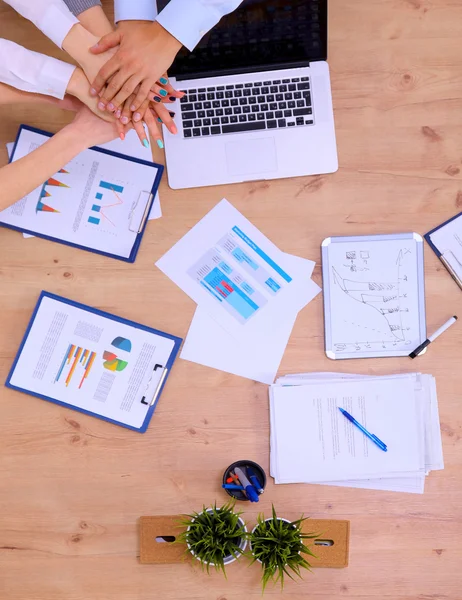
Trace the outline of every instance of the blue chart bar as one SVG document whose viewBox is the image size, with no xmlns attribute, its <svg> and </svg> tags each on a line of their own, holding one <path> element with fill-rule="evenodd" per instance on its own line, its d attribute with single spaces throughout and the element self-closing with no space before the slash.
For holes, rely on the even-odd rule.
<svg viewBox="0 0 462 600">
<path fill-rule="evenodd" d="M 100 182 L 100 187 L 105 189 L 112 190 L 116 192 L 121 193 L 124 191 L 124 188 L 120 186 L 103 181 Z"/>
<path fill-rule="evenodd" d="M 92 224 L 99 225 L 101 219 L 93 217 L 89 217 L 88 220 L 88 222 Z"/>
<path fill-rule="evenodd" d="M 101 208 L 101 206 L 97 205 L 93 205 L 92 208 L 93 211 L 96 212 L 100 212 Z"/>
<path fill-rule="evenodd" d="M 103 198 L 103 194 L 99 193 L 96 194 L 96 199 L 101 200 Z"/>
</svg>

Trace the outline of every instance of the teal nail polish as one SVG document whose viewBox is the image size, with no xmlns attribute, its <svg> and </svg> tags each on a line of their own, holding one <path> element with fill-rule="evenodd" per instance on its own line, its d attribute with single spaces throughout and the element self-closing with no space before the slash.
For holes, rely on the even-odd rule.
<svg viewBox="0 0 462 600">
<path fill-rule="evenodd" d="M 164 149 L 164 145 L 162 141 L 163 140 L 157 140 L 157 144 L 160 149 Z"/>
<path fill-rule="evenodd" d="M 162 89 L 161 88 L 159 92 L 161 96 L 165 97 L 169 94 L 168 93 L 166 90 Z"/>
<path fill-rule="evenodd" d="M 160 123 L 162 123 L 162 119 L 159 117 L 158 116 L 157 121 Z"/>
<path fill-rule="evenodd" d="M 149 141 L 146 139 L 143 140 L 143 145 L 147 148 L 149 148 Z"/>
<path fill-rule="evenodd" d="M 159 79 L 161 80 L 159 80 L 161 84 L 165 85 L 168 84 L 168 79 L 167 79 L 163 77 L 161 78 Z"/>
</svg>

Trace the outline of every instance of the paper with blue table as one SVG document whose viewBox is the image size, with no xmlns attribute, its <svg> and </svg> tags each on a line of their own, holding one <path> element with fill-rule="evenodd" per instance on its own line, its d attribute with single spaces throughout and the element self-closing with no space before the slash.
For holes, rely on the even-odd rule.
<svg viewBox="0 0 462 600">
<path fill-rule="evenodd" d="M 186 341 L 181 357 L 208 366 L 270 384 L 274 379 L 299 311 L 320 292 L 320 288 L 310 279 L 314 266 L 314 262 L 284 254 L 225 199 L 218 204 L 165 255 L 157 262 L 157 266 L 199 305 Z"/>
<path fill-rule="evenodd" d="M 0 213 L 0 224 L 14 229 L 130 262 L 134 262 L 140 245 L 148 214 L 153 204 L 163 170 L 163 166 L 126 156 L 120 156 L 108 150 L 92 148 L 83 152 L 65 166 L 53 177 L 20 201 Z M 48 140 L 48 134 L 22 125 L 14 150 L 13 160 L 24 156 Z"/>
<path fill-rule="evenodd" d="M 146 430 L 175 360 L 182 340 L 176 337 L 43 291 L 6 383 L 7 387 L 86 413 L 139 432 Z"/>
</svg>

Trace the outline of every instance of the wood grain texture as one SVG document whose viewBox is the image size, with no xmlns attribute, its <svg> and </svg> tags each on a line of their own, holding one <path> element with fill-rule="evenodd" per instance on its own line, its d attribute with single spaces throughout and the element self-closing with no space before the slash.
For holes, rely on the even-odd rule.
<svg viewBox="0 0 462 600">
<path fill-rule="evenodd" d="M 24 240 L 17 232 L 0 230 L 0 381 L 5 379 L 40 291 L 44 289 L 185 337 L 195 304 L 154 267 L 154 262 L 224 196 L 283 250 L 320 262 L 320 243 L 325 236 L 414 231 L 424 233 L 462 209 L 462 3 L 456 0 L 330 0 L 330 57 L 340 168 L 334 175 L 174 192 L 162 182 L 161 195 L 164 217 L 149 224 L 136 265 L 130 265 L 37 239 Z M 222 472 L 231 461 L 248 457 L 269 468 L 267 387 L 180 360 L 176 365 L 147 434 L 140 435 L 0 387 L 0 597 L 4 600 L 145 600 L 233 600 L 261 598 L 258 570 L 237 564 L 230 566 L 228 582 L 214 573 L 209 579 L 190 565 L 139 565 L 137 523 L 139 516 L 184 513 L 227 498 L 219 489 Z M 273 501 L 281 516 L 349 519 L 351 523 L 350 568 L 343 570 L 318 570 L 300 583 L 288 583 L 284 596 L 294 600 L 460 600 L 462 545 L 462 430 L 460 355 L 462 328 L 457 325 L 416 362 L 396 359 L 331 363 L 323 354 L 322 299 L 317 297 L 299 316 L 280 373 L 322 370 L 383 374 L 419 369 L 437 377 L 446 469 L 430 476 L 423 496 L 302 485 L 276 487 L 270 483 L 259 507 L 267 513 Z M 462 307 L 462 294 L 428 246 L 425 251 L 428 330 L 434 329 Z M 60 111 L 17 107 L 0 108 L 0 164 L 7 162 L 3 143 L 13 140 L 21 122 L 56 132 L 70 117 Z M 60 52 L 0 1 L 0 35 L 59 57 Z M 270 599 L 283 598 L 278 588 L 268 589 Z M 258 508 L 249 507 L 249 518 L 255 518 Z M 314 277 L 320 283 L 320 267 Z"/>
</svg>

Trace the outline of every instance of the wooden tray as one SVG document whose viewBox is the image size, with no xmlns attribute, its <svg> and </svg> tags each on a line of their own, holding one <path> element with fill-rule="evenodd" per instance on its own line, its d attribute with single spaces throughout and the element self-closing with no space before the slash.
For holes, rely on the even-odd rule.
<svg viewBox="0 0 462 600">
<path fill-rule="evenodd" d="M 176 538 L 183 528 L 180 524 L 183 515 L 153 517 L 145 516 L 140 518 L 140 563 L 145 564 L 173 564 L 191 561 L 192 557 L 187 551 L 187 545 L 180 543 L 172 543 Z M 314 568 L 344 568 L 348 566 L 349 556 L 349 544 L 350 522 L 345 520 L 320 520 L 310 519 L 303 525 L 303 531 L 307 533 L 319 533 L 319 538 L 314 541 L 313 552 L 317 556 L 309 561 Z M 248 524 L 249 531 L 254 527 Z"/>
</svg>

